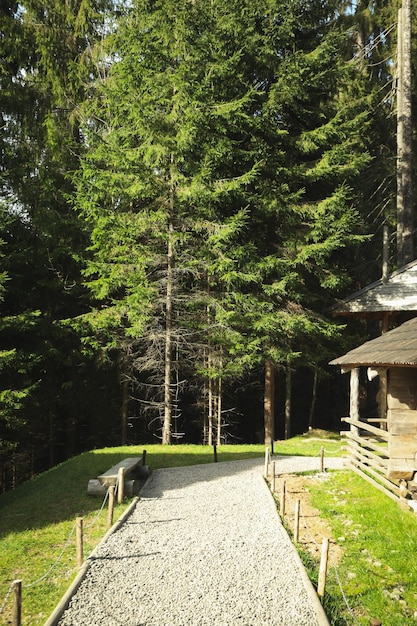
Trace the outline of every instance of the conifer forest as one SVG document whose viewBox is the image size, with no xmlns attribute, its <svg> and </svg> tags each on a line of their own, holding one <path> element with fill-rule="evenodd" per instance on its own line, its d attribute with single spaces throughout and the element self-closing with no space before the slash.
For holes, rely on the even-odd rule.
<svg viewBox="0 0 417 626">
<path fill-rule="evenodd" d="M 2 0 L 0 18 L 0 491 L 83 450 L 126 443 L 252 443 L 285 438 L 312 428 L 340 430 L 340 418 L 348 414 L 349 396 L 346 381 L 328 362 L 377 332 L 371 323 L 331 315 L 333 304 L 381 277 L 384 228 L 389 234 L 388 260 L 390 272 L 397 268 L 396 139 L 398 12 L 401 2 L 392 0 Z M 417 15 L 410 26 L 417 32 Z"/>
</svg>

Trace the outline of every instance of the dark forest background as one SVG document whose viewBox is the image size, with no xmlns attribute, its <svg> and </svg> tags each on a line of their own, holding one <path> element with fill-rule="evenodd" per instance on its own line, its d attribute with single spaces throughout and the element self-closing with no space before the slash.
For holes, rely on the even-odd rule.
<svg viewBox="0 0 417 626">
<path fill-rule="evenodd" d="M 110 445 L 156 442 L 264 442 L 265 371 L 274 372 L 275 438 L 280 439 L 314 428 L 340 430 L 340 418 L 348 413 L 348 381 L 327 362 L 380 331 L 377 325 L 330 315 L 335 302 L 381 277 L 383 227 L 390 231 L 390 271 L 396 268 L 396 57 L 398 3 L 394 1 L 240 0 L 153 0 L 125 2 L 108 0 L 4 0 L 0 10 L 0 490 L 85 450 Z"/>
</svg>

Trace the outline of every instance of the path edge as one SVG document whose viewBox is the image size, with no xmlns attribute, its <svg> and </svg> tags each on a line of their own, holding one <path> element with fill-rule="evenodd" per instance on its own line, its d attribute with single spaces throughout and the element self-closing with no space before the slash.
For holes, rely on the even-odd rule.
<svg viewBox="0 0 417 626">
<path fill-rule="evenodd" d="M 76 576 L 61 599 L 56 606 L 54 610 L 43 626 L 56 626 L 59 620 L 68 606 L 72 598 L 85 578 L 88 571 L 100 546 L 107 541 L 110 536 L 115 533 L 131 514 L 140 500 L 140 494 L 152 477 L 152 471 L 151 473 L 139 491 L 139 495 L 135 497 L 128 507 L 102 538 L 89 555 L 79 570 Z"/>
<path fill-rule="evenodd" d="M 277 508 L 276 502 L 270 489 L 265 479 L 262 476 L 262 482 L 266 491 L 269 496 L 269 500 L 277 518 L 277 520 L 287 537 L 293 549 L 293 555 L 300 572 L 301 577 L 306 590 L 311 600 L 317 618 L 318 626 L 330 626 L 330 623 L 318 596 L 313 584 L 308 575 L 305 567 L 298 552 L 296 547 L 284 527 Z"/>
</svg>

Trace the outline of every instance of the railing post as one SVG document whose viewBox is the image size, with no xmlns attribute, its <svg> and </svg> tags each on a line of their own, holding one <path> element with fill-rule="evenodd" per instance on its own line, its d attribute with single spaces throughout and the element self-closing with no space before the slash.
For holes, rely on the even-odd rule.
<svg viewBox="0 0 417 626">
<path fill-rule="evenodd" d="M 13 611 L 12 626 L 21 626 L 22 599 L 22 580 L 15 580 L 13 583 L 13 594 L 14 602 Z"/>
<path fill-rule="evenodd" d="M 328 556 L 329 548 L 329 540 L 326 538 L 324 538 L 322 543 L 321 558 L 319 572 L 317 593 L 320 598 L 324 598 L 326 580 L 327 572 Z"/>
<path fill-rule="evenodd" d="M 107 526 L 108 530 L 113 524 L 114 504 L 114 498 L 115 486 L 111 484 L 108 488 L 108 494 L 109 498 L 108 505 L 108 511 Z"/>
<path fill-rule="evenodd" d="M 118 490 L 117 494 L 118 498 L 117 497 L 118 504 L 121 504 L 123 500 L 124 496 L 124 481 L 125 469 L 124 467 L 120 467 L 118 473 Z"/>
<path fill-rule="evenodd" d="M 82 565 L 84 560 L 83 551 L 83 518 L 79 516 L 76 520 L 76 565 L 79 570 Z"/>
</svg>

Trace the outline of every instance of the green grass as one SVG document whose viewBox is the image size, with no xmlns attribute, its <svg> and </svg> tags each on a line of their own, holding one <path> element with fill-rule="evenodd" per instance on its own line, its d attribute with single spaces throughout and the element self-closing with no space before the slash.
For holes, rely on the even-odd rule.
<svg viewBox="0 0 417 626">
<path fill-rule="evenodd" d="M 147 451 L 147 462 L 152 470 L 164 467 L 180 466 L 214 462 L 212 447 L 193 445 L 147 445 L 134 447 L 119 447 L 96 450 L 78 456 L 21 485 L 13 491 L 0 496 L 0 607 L 14 579 L 21 579 L 23 592 L 23 626 L 37 626 L 44 623 L 70 584 L 76 573 L 75 562 L 75 532 L 71 537 L 77 517 L 84 517 L 84 555 L 88 555 L 106 532 L 107 516 L 106 509 L 98 515 L 103 499 L 87 496 L 87 483 L 90 478 L 94 478 L 124 458 L 142 453 L 144 447 Z M 284 442 L 275 442 L 274 451 L 277 455 L 297 455 L 314 456 L 319 454 L 322 445 L 329 454 L 340 453 L 340 441 L 319 431 L 309 436 L 299 436 Z M 259 457 L 263 457 L 265 449 L 263 445 L 224 445 L 217 448 L 219 462 Z M 0 617 L 0 624 L 7 624 L 11 618 L 11 598 L 10 596 Z M 116 506 L 114 520 L 118 519 L 130 503 L 126 501 L 121 505 Z M 62 558 L 56 563 L 57 558 L 63 552 Z"/>
<path fill-rule="evenodd" d="M 337 625 L 352 624 L 368 625 L 371 618 L 379 619 L 384 626 L 405 626 L 417 622 L 417 570 L 415 559 L 417 552 L 417 516 L 403 508 L 351 471 L 330 472 L 327 481 L 318 481 L 310 489 L 312 503 L 331 524 L 335 541 L 344 548 L 344 556 L 336 571 L 330 568 L 326 588 L 326 593 L 330 602 L 336 604 L 343 609 L 340 618 L 331 624 Z M 354 617 L 350 613 L 342 597 L 337 574 L 342 584 L 342 588 Z"/>
<path fill-rule="evenodd" d="M 16 579 L 22 579 L 23 625 L 32 626 L 43 625 L 76 574 L 75 559 L 75 532 L 71 537 L 77 517 L 84 517 L 84 552 L 87 557 L 106 532 L 107 511 L 103 510 L 98 516 L 103 499 L 86 495 L 88 480 L 97 476 L 124 458 L 141 454 L 143 449 L 147 448 L 147 462 L 152 469 L 213 462 L 213 449 L 208 447 L 188 445 L 169 446 L 149 445 L 150 446 L 109 448 L 88 452 L 69 460 L 0 497 L 0 607 L 12 583 Z M 218 462 L 264 456 L 264 446 L 222 446 L 218 448 Z M 0 624 L 7 624 L 11 619 L 12 599 L 10 596 L 0 617 Z M 130 503 L 126 501 L 121 505 L 116 505 L 114 520 L 118 519 Z M 66 546 L 63 556 L 50 572 L 49 570 Z"/>
</svg>

